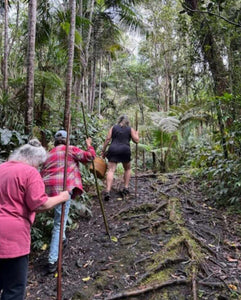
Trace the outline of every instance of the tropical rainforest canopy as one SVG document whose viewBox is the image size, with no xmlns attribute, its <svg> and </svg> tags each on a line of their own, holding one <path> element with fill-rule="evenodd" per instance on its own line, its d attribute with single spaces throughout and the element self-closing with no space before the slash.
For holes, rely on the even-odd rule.
<svg viewBox="0 0 241 300">
<path fill-rule="evenodd" d="M 0 140 L 1 148 L 0 157 L 3 162 L 14 148 L 24 143 L 32 136 L 38 137 L 45 147 L 51 148 L 52 136 L 59 128 L 66 128 L 69 114 L 71 114 L 71 144 L 84 145 L 85 132 L 81 102 L 85 108 L 88 132 L 99 155 L 108 129 L 116 122 L 118 115 L 127 114 L 134 128 L 137 122 L 141 140 L 138 146 L 138 170 L 154 169 L 159 172 L 170 172 L 179 169 L 188 169 L 203 179 L 202 184 L 218 205 L 227 206 L 240 204 L 241 188 L 241 42 L 241 0 L 235 0 L 62 0 L 15 0 L 0 0 L 0 30 L 1 34 L 0 47 L 1 64 L 0 85 Z M 82 171 L 84 181 L 94 181 L 87 169 Z"/>
</svg>

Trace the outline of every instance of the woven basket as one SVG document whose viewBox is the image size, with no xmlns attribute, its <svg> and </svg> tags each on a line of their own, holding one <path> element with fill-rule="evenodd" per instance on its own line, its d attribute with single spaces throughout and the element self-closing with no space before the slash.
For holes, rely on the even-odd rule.
<svg viewBox="0 0 241 300">
<path fill-rule="evenodd" d="M 105 175 L 107 168 L 107 164 L 105 160 L 103 158 L 99 157 L 95 157 L 94 161 L 93 161 L 97 177 L 100 179 L 103 179 Z M 91 163 L 89 168 L 91 173 L 95 174 L 94 173 L 93 167 L 92 163 Z"/>
</svg>

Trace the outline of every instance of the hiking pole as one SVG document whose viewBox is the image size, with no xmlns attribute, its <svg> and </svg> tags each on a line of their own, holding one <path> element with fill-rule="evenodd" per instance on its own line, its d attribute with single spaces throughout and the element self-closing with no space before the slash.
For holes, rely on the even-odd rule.
<svg viewBox="0 0 241 300">
<path fill-rule="evenodd" d="M 57 287 L 57 300 L 61 300 L 62 298 L 61 284 L 62 276 L 62 242 L 64 227 L 65 207 L 65 201 L 63 204 L 62 202 L 61 213 L 60 231 L 59 236 L 59 244 L 58 263 L 58 268 Z M 65 191 L 67 187 L 67 177 L 68 157 L 69 142 L 70 128 L 70 123 L 71 117 L 70 113 L 68 117 L 67 134 L 66 145 L 65 154 L 64 173 L 63 187 L 63 191 Z"/>
<path fill-rule="evenodd" d="M 135 199 L 137 199 L 137 161 L 138 149 L 138 145 L 136 142 L 136 147 L 135 151 L 136 149 L 135 153 L 136 151 L 135 160 Z M 136 118 L 135 122 L 136 132 L 138 129 L 138 112 L 136 112 Z"/>
<path fill-rule="evenodd" d="M 106 232 L 108 235 L 110 239 L 111 237 L 109 231 L 109 230 L 105 214 L 104 207 L 102 201 L 98 183 L 94 162 L 92 159 L 92 165 L 94 173 L 95 183 L 98 197 L 102 213 L 102 214 L 104 221 Z M 88 138 L 88 133 L 87 126 L 86 122 L 84 109 L 83 102 L 81 102 L 81 106 L 83 115 L 83 119 L 85 128 L 86 137 Z"/>
</svg>

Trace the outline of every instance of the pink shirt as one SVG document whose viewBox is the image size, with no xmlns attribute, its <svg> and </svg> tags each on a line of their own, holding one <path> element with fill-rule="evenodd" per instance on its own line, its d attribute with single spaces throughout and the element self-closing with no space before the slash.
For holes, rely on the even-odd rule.
<svg viewBox="0 0 241 300">
<path fill-rule="evenodd" d="M 27 164 L 20 162 L 11 161 L 0 164 L 0 168 L 0 258 L 10 258 L 22 256 L 28 254 L 30 251 L 30 244 L 31 240 L 30 231 L 35 218 L 35 210 L 47 201 L 48 198 L 45 192 L 45 189 L 43 181 L 37 169 Z"/>
</svg>

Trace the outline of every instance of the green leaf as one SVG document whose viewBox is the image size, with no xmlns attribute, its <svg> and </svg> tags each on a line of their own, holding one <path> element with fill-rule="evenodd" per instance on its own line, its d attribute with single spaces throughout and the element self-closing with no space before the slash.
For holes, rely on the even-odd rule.
<svg viewBox="0 0 241 300">
<path fill-rule="evenodd" d="M 111 240 L 114 242 L 118 242 L 118 241 L 117 237 L 113 236 L 112 235 Z"/>
<path fill-rule="evenodd" d="M 11 131 L 7 129 L 1 129 L 0 127 L 1 139 L 1 143 L 2 145 L 6 145 L 9 144 L 9 143 L 11 140 L 13 134 L 12 131 Z"/>
</svg>

